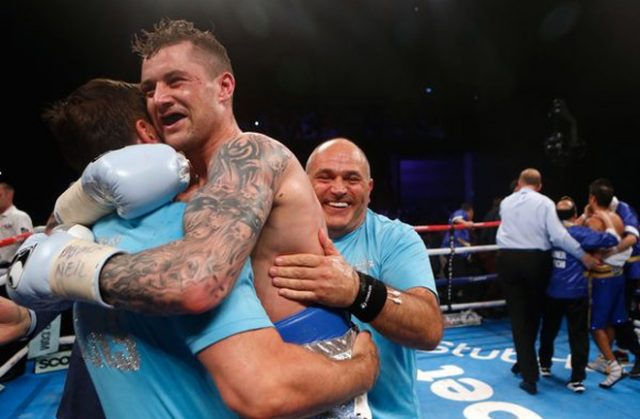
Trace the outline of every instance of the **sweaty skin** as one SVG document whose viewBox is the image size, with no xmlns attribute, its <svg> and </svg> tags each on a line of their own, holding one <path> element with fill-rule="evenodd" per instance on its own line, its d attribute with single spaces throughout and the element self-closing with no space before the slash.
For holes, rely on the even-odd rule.
<svg viewBox="0 0 640 419">
<path fill-rule="evenodd" d="M 608 209 L 598 210 L 592 215 L 586 218 L 585 223 L 586 225 L 594 230 L 604 232 L 608 227 L 605 221 L 606 217 L 611 221 L 612 227 L 620 237 L 624 234 L 624 225 L 619 215 L 612 211 Z"/>
<path fill-rule="evenodd" d="M 255 286 L 258 296 L 272 321 L 277 321 L 302 309 L 304 305 L 300 303 L 283 297 L 278 294 L 278 288 L 273 286 L 268 271 L 276 255 L 304 252 L 322 254 L 322 248 L 317 238 L 318 230 L 326 228 L 321 208 L 306 174 L 295 156 L 289 155 L 288 165 L 281 175 L 273 197 L 274 201 L 270 212 L 251 257 L 255 278 Z"/>
<path fill-rule="evenodd" d="M 225 143 L 213 157 L 209 173 L 209 182 L 197 192 L 189 203 L 185 216 L 185 240 L 133 255 L 116 256 L 103 273 L 106 284 L 119 289 L 119 295 L 136 294 L 136 285 L 141 284 L 141 291 L 148 291 L 144 283 L 158 284 L 152 288 L 155 296 L 169 300 L 178 299 L 184 284 L 193 281 L 207 281 L 206 272 L 227 272 L 232 269 L 239 269 L 247 255 L 251 252 L 256 290 L 271 319 L 277 321 L 304 308 L 302 304 L 279 296 L 268 275 L 268 269 L 276 255 L 301 252 L 322 254 L 316 231 L 325 227 L 320 206 L 304 171 L 298 161 L 282 144 L 261 134 L 243 133 L 236 139 Z M 141 310 L 153 309 L 140 300 Z M 182 279 L 182 272 L 190 273 Z"/>
</svg>

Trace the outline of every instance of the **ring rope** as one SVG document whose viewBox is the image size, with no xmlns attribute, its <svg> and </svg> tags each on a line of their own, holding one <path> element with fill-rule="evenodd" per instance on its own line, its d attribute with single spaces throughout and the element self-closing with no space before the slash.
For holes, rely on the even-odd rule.
<svg viewBox="0 0 640 419">
<path fill-rule="evenodd" d="M 25 356 L 28 354 L 28 344 L 18 351 L 2 365 L 0 367 L 0 378 L 2 377 L 15 365 Z M 74 334 L 69 336 L 62 336 L 59 340 L 59 344 L 62 345 L 73 344 L 75 340 Z"/>
<path fill-rule="evenodd" d="M 499 250 L 497 245 L 480 245 L 478 246 L 473 246 L 455 247 L 455 254 L 473 253 L 487 251 Z M 452 251 L 448 248 L 439 248 L 435 249 L 428 249 L 428 253 L 430 256 L 441 255 L 447 255 Z"/>
<path fill-rule="evenodd" d="M 0 378 L 2 377 L 28 353 L 28 344 L 19 350 L 0 367 Z"/>
<path fill-rule="evenodd" d="M 497 307 L 506 305 L 506 300 L 493 300 L 491 301 L 486 301 L 465 303 L 453 304 L 451 306 L 453 311 L 477 308 L 482 308 Z M 443 310 L 448 306 L 442 305 L 440 306 Z"/>
<path fill-rule="evenodd" d="M 446 287 L 446 304 L 439 306 L 443 312 L 450 313 L 464 310 L 461 314 L 470 313 L 473 308 L 486 308 L 504 306 L 506 305 L 506 300 L 483 301 L 453 304 L 452 292 L 453 286 L 462 285 L 468 283 L 488 281 L 497 279 L 497 273 L 474 276 L 470 276 L 453 278 L 453 269 L 454 255 L 468 254 L 472 253 L 496 251 L 500 249 L 495 244 L 491 245 L 465 246 L 456 247 L 453 231 L 457 230 L 487 228 L 494 228 L 499 227 L 501 221 L 491 221 L 469 224 L 452 224 L 414 226 L 414 229 L 417 233 L 450 232 L 448 247 L 428 249 L 427 250 L 429 256 L 447 256 L 447 264 L 448 270 L 446 278 L 436 279 L 436 286 L 441 287 Z"/>
<path fill-rule="evenodd" d="M 3 239 L 0 240 L 0 247 L 8 246 L 18 242 L 22 242 L 23 241 L 32 234 L 31 232 L 27 232 L 15 236 Z"/>
<path fill-rule="evenodd" d="M 455 242 L 454 227 L 455 225 L 452 220 L 449 227 L 449 254 L 447 263 L 448 267 L 447 280 L 447 297 L 448 311 L 452 310 L 451 306 L 452 300 L 452 293 L 453 285 L 452 287 L 453 273 L 453 266 L 454 256 L 456 252 Z"/>
<path fill-rule="evenodd" d="M 470 224 L 472 225 L 455 224 L 453 228 L 455 230 L 467 229 L 482 228 L 491 228 L 500 226 L 500 221 L 490 221 L 488 222 L 481 222 Z M 444 224 L 440 225 L 432 225 L 414 226 L 415 231 L 419 233 L 430 232 L 440 232 L 449 230 L 451 228 L 449 224 Z"/>
</svg>

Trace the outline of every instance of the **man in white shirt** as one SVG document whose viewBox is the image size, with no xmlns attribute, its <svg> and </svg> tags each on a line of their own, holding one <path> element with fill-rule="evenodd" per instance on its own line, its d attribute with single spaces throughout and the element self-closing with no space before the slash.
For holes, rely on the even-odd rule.
<svg viewBox="0 0 640 419">
<path fill-rule="evenodd" d="M 4 182 L 0 182 L 0 240 L 16 236 L 23 233 L 32 232 L 33 228 L 31 218 L 27 213 L 16 208 L 13 204 L 14 188 L 9 184 Z M 0 297 L 6 296 L 4 285 L 5 273 L 8 265 L 21 243 L 20 241 L 10 245 L 0 247 Z M 1 347 L 0 348 L 0 365 L 10 358 L 24 343 L 15 342 Z M 26 359 L 22 359 L 24 360 L 16 365 L 0 378 L 3 382 L 14 378 L 19 375 L 24 371 L 26 363 Z"/>
<path fill-rule="evenodd" d="M 29 215 L 25 212 L 20 210 L 13 204 L 14 188 L 10 184 L 2 182 L 0 185 L 0 240 L 3 239 L 16 236 L 23 233 L 32 232 L 33 228 L 32 221 Z M 0 247 L 0 262 L 6 262 L 10 261 L 20 244 L 21 243 L 17 242 L 11 245 Z M 4 274 L 5 268 L 0 267 L 0 274 Z"/>
<path fill-rule="evenodd" d="M 542 311 L 544 296 L 551 274 L 552 262 L 550 248 L 558 247 L 580 260 L 589 268 L 598 262 L 595 258 L 582 250 L 579 243 L 571 237 L 558 218 L 553 201 L 540 193 L 542 185 L 540 172 L 532 167 L 521 171 L 515 192 L 503 200 L 500 205 L 501 223 L 497 233 L 497 244 L 499 248 L 497 263 L 498 276 L 503 288 L 511 321 L 513 338 L 517 356 L 517 365 L 523 379 L 519 386 L 530 394 L 536 394 L 539 374 L 535 347 Z"/>
</svg>

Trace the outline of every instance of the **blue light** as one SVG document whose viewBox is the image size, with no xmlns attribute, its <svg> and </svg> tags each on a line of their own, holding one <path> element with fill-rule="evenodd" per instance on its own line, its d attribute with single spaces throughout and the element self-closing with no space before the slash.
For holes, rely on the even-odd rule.
<svg viewBox="0 0 640 419">
<path fill-rule="evenodd" d="M 425 93 L 430 94 L 434 91 L 433 90 L 431 87 L 426 87 L 425 89 Z"/>
<path fill-rule="evenodd" d="M 256 127 L 260 125 L 259 121 L 255 120 L 257 121 L 254 121 L 254 126 L 256 126 Z"/>
</svg>

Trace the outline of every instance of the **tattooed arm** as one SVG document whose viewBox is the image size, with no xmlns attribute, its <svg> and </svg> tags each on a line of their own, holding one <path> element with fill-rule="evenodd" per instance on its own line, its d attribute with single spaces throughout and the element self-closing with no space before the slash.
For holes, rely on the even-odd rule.
<svg viewBox="0 0 640 419">
<path fill-rule="evenodd" d="M 185 238 L 167 245 L 139 253 L 113 256 L 105 265 L 100 276 L 100 289 L 103 299 L 116 307 L 138 311 L 162 313 L 196 313 L 208 310 L 219 304 L 227 295 L 255 245 L 271 210 L 275 192 L 289 164 L 295 157 L 281 144 L 262 135 L 247 133 L 222 145 L 209 163 L 207 183 L 188 204 L 184 218 Z"/>
</svg>

